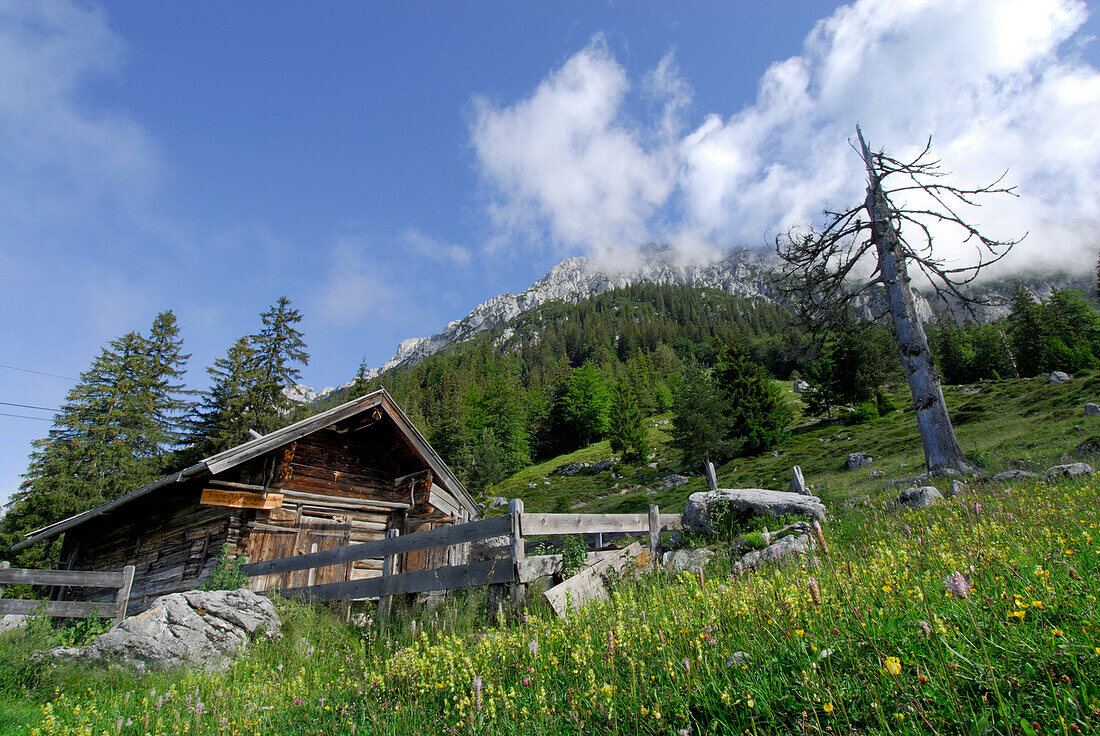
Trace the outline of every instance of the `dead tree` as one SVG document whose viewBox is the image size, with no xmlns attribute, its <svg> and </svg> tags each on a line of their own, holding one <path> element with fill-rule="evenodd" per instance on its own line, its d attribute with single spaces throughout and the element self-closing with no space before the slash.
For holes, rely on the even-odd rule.
<svg viewBox="0 0 1100 736">
<path fill-rule="evenodd" d="M 844 212 L 825 211 L 827 222 L 820 231 L 791 232 L 777 240 L 777 251 L 783 262 L 784 289 L 793 297 L 802 321 L 819 334 L 843 320 L 856 300 L 866 300 L 869 291 L 882 287 L 909 385 L 929 471 L 938 474 L 952 469 L 968 473 L 976 470 L 959 447 L 945 404 L 941 384 L 916 307 L 908 268 L 916 265 L 940 297 L 953 300 L 968 308 L 982 302 L 964 290 L 983 268 L 1003 258 L 1019 240 L 998 241 L 985 236 L 959 213 L 963 206 L 976 206 L 983 194 L 1014 194 L 1013 187 L 1001 186 L 1004 175 L 988 185 L 970 190 L 943 183 L 940 161 L 930 158 L 931 138 L 920 154 L 908 163 L 870 151 L 857 124 L 858 150 L 868 175 L 867 195 L 863 203 Z M 934 253 L 932 229 L 954 229 L 976 250 L 976 264 L 955 267 Z"/>
</svg>

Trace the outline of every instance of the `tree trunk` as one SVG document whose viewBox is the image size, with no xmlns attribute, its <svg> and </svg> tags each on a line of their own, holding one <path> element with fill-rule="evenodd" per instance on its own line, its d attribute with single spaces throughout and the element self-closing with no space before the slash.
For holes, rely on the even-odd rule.
<svg viewBox="0 0 1100 736">
<path fill-rule="evenodd" d="M 918 425 L 929 471 L 933 473 L 947 469 L 973 473 L 976 469 L 966 458 L 959 445 L 948 414 L 939 378 L 922 324 L 917 314 L 901 242 L 892 222 L 890 208 L 867 146 L 859 134 L 869 178 L 865 206 L 872 223 L 872 238 L 877 250 L 881 284 L 885 287 L 899 351 L 911 391 Z"/>
</svg>

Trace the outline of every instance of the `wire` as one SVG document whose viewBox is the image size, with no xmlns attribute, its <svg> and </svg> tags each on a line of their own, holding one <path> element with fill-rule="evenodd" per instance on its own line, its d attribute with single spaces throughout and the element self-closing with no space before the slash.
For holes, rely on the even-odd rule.
<svg viewBox="0 0 1100 736">
<path fill-rule="evenodd" d="M 0 405 L 23 408 L 43 410 L 46 411 L 59 412 L 61 409 L 40 406 L 32 405 L 28 405 L 16 403 L 0 401 Z"/>
<path fill-rule="evenodd" d="M 52 418 L 32 416 L 0 412 L 0 416 L 19 418 L 39 420 L 40 421 L 48 421 L 52 422 L 54 420 Z"/>
<path fill-rule="evenodd" d="M 17 367 L 0 363 L 0 368 L 4 368 L 12 370 L 34 374 L 62 379 L 70 381 L 76 381 L 77 379 L 67 376 Z"/>
</svg>

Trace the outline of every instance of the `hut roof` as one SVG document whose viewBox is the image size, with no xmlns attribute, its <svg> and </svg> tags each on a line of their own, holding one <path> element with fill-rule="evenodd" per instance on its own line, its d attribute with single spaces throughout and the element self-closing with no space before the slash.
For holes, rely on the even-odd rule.
<svg viewBox="0 0 1100 736">
<path fill-rule="evenodd" d="M 59 534 L 171 484 L 216 475 L 312 433 L 352 419 L 364 413 L 377 409 L 386 414 L 411 448 L 430 468 L 436 482 L 474 513 L 479 508 L 470 494 L 395 402 L 383 388 L 368 394 L 204 459 L 194 465 L 141 487 L 110 502 L 31 532 L 11 549 L 17 550 Z"/>
</svg>

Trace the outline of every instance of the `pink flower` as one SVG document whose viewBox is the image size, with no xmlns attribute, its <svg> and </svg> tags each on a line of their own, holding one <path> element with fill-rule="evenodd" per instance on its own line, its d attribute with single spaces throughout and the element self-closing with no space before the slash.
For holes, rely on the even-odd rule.
<svg viewBox="0 0 1100 736">
<path fill-rule="evenodd" d="M 296 706 L 297 705 L 301 705 L 302 702 L 300 698 L 295 698 L 294 702 Z"/>
<path fill-rule="evenodd" d="M 946 578 L 944 582 L 945 588 L 948 593 L 954 597 L 961 598 L 967 598 L 971 588 L 970 584 L 967 578 L 957 571 Z"/>
</svg>

